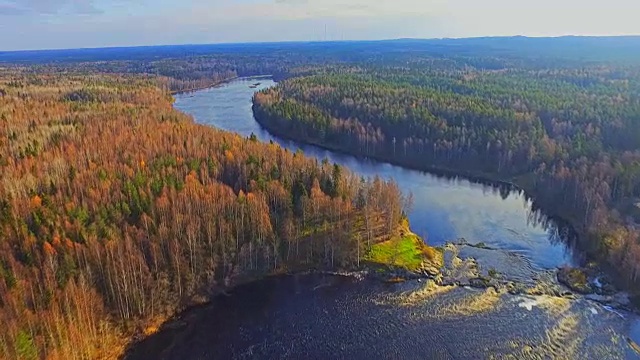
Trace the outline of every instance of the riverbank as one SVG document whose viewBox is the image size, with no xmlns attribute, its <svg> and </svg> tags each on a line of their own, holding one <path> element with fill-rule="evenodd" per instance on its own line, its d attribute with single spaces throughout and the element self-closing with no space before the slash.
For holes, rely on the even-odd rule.
<svg viewBox="0 0 640 360">
<path fill-rule="evenodd" d="M 195 88 L 177 91 L 170 91 L 169 94 L 173 96 L 176 95 L 180 95 L 213 88 L 218 87 L 236 80 L 251 79 L 257 79 L 255 80 L 264 79 L 271 79 L 274 77 L 271 75 L 251 75 L 247 76 L 236 76 L 228 78 L 215 82 L 211 84 Z M 283 80 L 288 77 L 284 76 L 279 77 Z"/>
<path fill-rule="evenodd" d="M 203 86 L 195 88 L 188 89 L 176 91 L 170 91 L 169 94 L 173 96 L 174 95 L 184 94 L 198 91 L 216 87 L 237 79 L 240 77 L 236 76 L 234 77 L 233 77 L 222 80 Z"/>
<path fill-rule="evenodd" d="M 521 191 L 529 198 L 533 200 L 534 206 L 543 209 L 553 219 L 570 227 L 576 235 L 580 248 L 584 255 L 583 262 L 587 263 L 595 261 L 613 275 L 614 279 L 620 277 L 618 271 L 610 266 L 607 259 L 598 251 L 601 240 L 587 231 L 585 225 L 579 218 L 564 209 L 560 209 L 555 205 L 544 200 L 533 185 L 535 181 L 530 174 L 515 175 L 508 178 L 503 178 L 496 174 L 437 166 L 426 164 L 418 166 L 413 163 L 382 154 L 378 154 L 374 156 L 366 155 L 360 152 L 355 152 L 345 146 L 333 143 L 324 143 L 309 137 L 292 137 L 279 126 L 275 126 L 261 110 L 259 105 L 254 100 L 252 108 L 255 120 L 264 129 L 270 133 L 281 138 L 314 146 L 360 159 L 377 161 L 413 170 L 422 171 L 448 178 L 463 178 L 478 183 L 497 187 L 506 191 Z M 619 286 L 629 286 L 620 282 Z"/>
<path fill-rule="evenodd" d="M 126 359 L 144 359 L 151 356 L 168 359 L 218 355 L 233 358 L 244 356 L 265 357 L 264 351 L 274 344 L 297 344 L 298 340 L 277 330 L 269 330 L 270 337 L 249 334 L 279 324 L 284 324 L 298 334 L 318 336 L 314 344 L 329 348 L 330 356 L 340 357 L 345 346 L 334 349 L 329 344 L 333 341 L 346 341 L 343 336 L 333 336 L 325 330 L 311 331 L 305 324 L 320 324 L 334 321 L 343 325 L 383 317 L 393 332 L 385 335 L 387 347 L 399 341 L 397 332 L 401 328 L 404 336 L 419 324 L 436 324 L 433 329 L 420 332 L 422 337 L 449 331 L 461 334 L 459 338 L 473 341 L 464 348 L 475 354 L 474 359 L 481 354 L 501 354 L 521 351 L 530 352 L 544 358 L 574 358 L 580 354 L 592 354 L 592 350 L 578 350 L 571 345 L 577 342 L 594 346 L 594 341 L 585 341 L 588 336 L 607 335 L 601 339 L 616 346 L 616 353 L 623 352 L 628 343 L 631 352 L 635 343 L 631 338 L 624 339 L 606 329 L 627 314 L 619 300 L 624 301 L 624 297 L 591 297 L 572 292 L 557 281 L 556 272 L 535 270 L 523 259 L 512 253 L 461 242 L 447 244 L 443 249 L 446 261 L 436 275 L 420 274 L 392 281 L 382 277 L 372 268 L 359 271 L 306 271 L 266 277 L 261 281 L 239 285 L 225 294 L 214 298 L 210 304 L 190 308 L 168 321 L 157 334 L 151 336 L 128 352 Z M 518 342 L 518 347 L 499 349 L 484 346 L 494 342 L 487 339 L 510 323 L 508 334 L 500 335 L 506 343 Z M 351 306 L 345 300 L 334 300 L 319 304 L 318 299 L 325 296 L 347 296 L 355 289 L 364 289 L 366 295 L 355 295 L 359 305 Z M 369 324 L 368 330 L 358 325 L 348 332 L 355 336 L 378 333 L 380 324 Z M 566 318 L 576 322 L 570 334 L 557 333 L 557 321 Z M 302 307 L 302 314 L 309 314 L 307 307 L 317 310 L 323 317 L 305 321 L 293 308 Z M 486 328 L 491 326 L 490 336 L 479 337 L 470 335 L 470 328 Z M 229 313 L 228 304 L 239 304 L 240 315 L 229 315 L 230 323 L 224 321 Z M 566 345 L 567 349 L 546 346 L 547 334 L 551 341 Z M 235 348 L 229 353 L 229 341 L 220 339 L 221 333 L 228 333 Z M 288 346 L 276 354 L 302 355 Z M 415 356 L 417 349 L 411 346 L 406 354 Z M 358 309 L 369 308 L 369 316 L 364 316 Z M 536 319 L 526 327 L 521 323 L 527 319 Z M 451 344 L 451 339 L 447 342 L 437 342 L 444 347 Z M 603 329 L 591 331 L 592 323 Z M 256 293 L 264 294 L 264 299 L 256 297 Z M 309 342 L 305 342 L 304 349 L 308 350 Z M 267 310 L 276 305 L 279 310 Z M 283 286 L 287 282 L 294 286 Z M 279 284 L 273 288 L 268 284 Z"/>
<path fill-rule="evenodd" d="M 228 286 L 221 286 L 194 294 L 171 314 L 158 315 L 150 319 L 141 320 L 136 324 L 131 325 L 136 329 L 128 332 L 129 342 L 123 352 L 124 358 L 143 341 L 156 333 L 179 327 L 182 322 L 183 313 L 188 312 L 211 303 L 219 296 L 228 296 L 236 288 L 274 277 L 286 275 L 291 276 L 315 274 L 352 277 L 358 279 L 370 278 L 379 280 L 383 282 L 395 282 L 428 277 L 437 274 L 438 269 L 442 267 L 442 256 L 436 256 L 436 250 L 426 245 L 424 241 L 410 231 L 408 221 L 404 218 L 399 225 L 395 234 L 389 240 L 373 244 L 369 252 L 363 255 L 360 266 L 344 267 L 327 267 L 313 266 L 281 267 L 263 274 L 249 274 L 238 277 Z M 384 256 L 380 255 L 380 251 L 384 252 Z M 411 261 L 407 262 L 408 257 Z"/>
</svg>

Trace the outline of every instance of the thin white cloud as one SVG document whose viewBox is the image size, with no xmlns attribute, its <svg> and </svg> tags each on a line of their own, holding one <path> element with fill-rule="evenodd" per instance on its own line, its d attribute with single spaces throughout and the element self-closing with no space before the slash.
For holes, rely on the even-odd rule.
<svg viewBox="0 0 640 360">
<path fill-rule="evenodd" d="M 5 0 L 0 3 L 0 14 L 9 15 L 52 15 L 61 13 L 76 14 L 93 14 L 101 12 L 94 4 L 92 0 Z"/>
<path fill-rule="evenodd" d="M 413 16 L 434 14 L 444 8 L 445 0 L 397 0 L 393 1 L 333 0 L 276 0 L 275 2 L 258 5 L 252 4 L 240 5 L 243 9 L 258 16 L 268 14 L 276 18 L 289 19 L 320 18 L 348 18 Z M 229 4 L 227 9 L 238 8 L 238 5 Z"/>
</svg>

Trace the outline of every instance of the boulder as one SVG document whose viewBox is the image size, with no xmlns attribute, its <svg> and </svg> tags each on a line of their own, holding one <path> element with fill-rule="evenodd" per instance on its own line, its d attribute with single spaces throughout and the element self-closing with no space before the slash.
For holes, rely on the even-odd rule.
<svg viewBox="0 0 640 360">
<path fill-rule="evenodd" d="M 606 276 L 601 275 L 594 278 L 592 282 L 592 286 L 597 294 L 604 295 L 615 295 L 618 291 L 611 280 Z"/>
<path fill-rule="evenodd" d="M 440 270 L 437 268 L 436 267 L 425 264 L 425 265 L 422 269 L 422 273 L 425 275 L 433 277 L 438 275 L 439 273 L 440 275 Z"/>
<path fill-rule="evenodd" d="M 566 286 L 573 291 L 584 295 L 588 294 L 592 294 L 594 290 L 588 280 L 587 275 L 583 269 L 567 267 L 560 269 L 557 273 L 557 280 L 562 284 Z"/>
</svg>

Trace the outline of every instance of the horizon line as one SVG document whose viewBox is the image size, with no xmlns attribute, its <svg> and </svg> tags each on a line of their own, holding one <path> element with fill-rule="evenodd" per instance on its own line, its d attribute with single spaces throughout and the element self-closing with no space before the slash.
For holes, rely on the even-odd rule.
<svg viewBox="0 0 640 360">
<path fill-rule="evenodd" d="M 564 35 L 549 36 L 521 35 L 492 35 L 480 36 L 458 37 L 438 37 L 426 38 L 414 37 L 392 38 L 370 39 L 352 39 L 330 40 L 293 40 L 271 41 L 255 41 L 233 42 L 219 42 L 158 44 L 148 45 L 124 45 L 75 47 L 28 49 L 8 50 L 4 51 L 0 50 L 0 54 L 39 52 L 76 51 L 90 50 L 129 49 L 164 47 L 199 46 L 232 45 L 262 45 L 289 44 L 311 44 L 334 43 L 373 42 L 398 41 L 405 41 L 409 40 L 418 41 L 432 41 L 478 39 L 498 39 L 514 38 L 537 39 L 585 38 L 640 38 L 640 34 L 608 35 L 578 35 L 566 34 Z"/>
</svg>

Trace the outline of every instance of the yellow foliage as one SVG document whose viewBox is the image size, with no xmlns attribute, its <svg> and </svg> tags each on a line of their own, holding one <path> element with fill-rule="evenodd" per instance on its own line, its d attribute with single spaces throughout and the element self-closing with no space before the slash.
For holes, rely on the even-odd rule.
<svg viewBox="0 0 640 360">
<path fill-rule="evenodd" d="M 232 152 L 229 150 L 225 150 L 225 159 L 228 161 L 232 161 L 234 160 L 234 156 Z"/>
<path fill-rule="evenodd" d="M 149 336 L 158 332 L 159 328 L 157 326 L 153 325 L 146 327 L 143 332 L 145 336 Z"/>
</svg>

